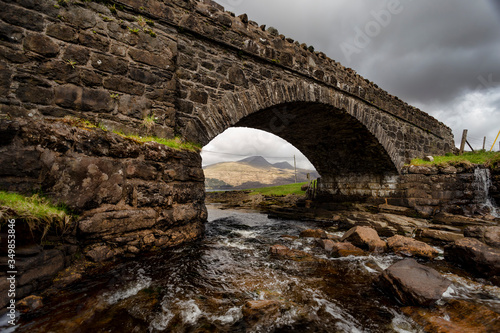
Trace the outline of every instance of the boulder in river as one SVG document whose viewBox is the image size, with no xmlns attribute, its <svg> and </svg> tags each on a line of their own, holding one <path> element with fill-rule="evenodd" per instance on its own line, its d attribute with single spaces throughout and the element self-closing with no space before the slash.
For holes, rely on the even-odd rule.
<svg viewBox="0 0 500 333">
<path fill-rule="evenodd" d="M 500 276 L 500 250 L 491 247 L 474 238 L 463 238 L 445 247 L 444 252 L 445 259 L 459 265 L 464 269 L 468 271 L 472 271 L 482 276 L 489 278 L 493 278 L 496 276 Z"/>
<path fill-rule="evenodd" d="M 434 216 L 433 221 L 434 223 L 441 224 L 459 226 L 482 225 L 492 225 L 493 222 L 475 218 L 459 215 L 455 215 L 447 213 L 442 212 Z"/>
<path fill-rule="evenodd" d="M 352 255 L 353 256 L 362 256 L 366 255 L 365 251 L 355 246 L 351 243 L 347 242 L 339 242 L 333 244 L 331 254 L 335 257 L 344 257 Z"/>
<path fill-rule="evenodd" d="M 493 311 L 482 305 L 476 304 L 466 300 L 450 300 L 445 305 L 434 308 L 408 307 L 402 308 L 402 312 L 410 317 L 424 328 L 425 332 L 461 333 L 464 332 L 500 332 L 500 315 Z"/>
<path fill-rule="evenodd" d="M 388 248 L 396 253 L 405 255 L 410 256 L 414 256 L 431 259 L 435 258 L 439 254 L 438 250 L 423 242 L 416 240 L 412 238 L 406 237 L 400 235 L 396 235 L 387 239 Z"/>
<path fill-rule="evenodd" d="M 352 228 L 343 235 L 340 241 L 349 241 L 354 245 L 366 250 L 373 252 L 379 253 L 383 253 L 387 246 L 385 242 L 381 240 L 376 230 L 368 227 L 358 226 Z"/>
<path fill-rule="evenodd" d="M 418 238 L 427 239 L 441 243 L 445 243 L 454 242 L 455 240 L 462 239 L 463 235 L 460 233 L 450 231 L 430 229 L 426 228 L 422 228 L 417 230 L 416 234 Z"/>
<path fill-rule="evenodd" d="M 270 247 L 269 252 L 273 255 L 285 259 L 290 259 L 294 261 L 305 261 L 310 262 L 315 261 L 319 261 L 319 259 L 306 252 L 294 249 L 291 249 L 283 245 L 278 244 Z"/>
<path fill-rule="evenodd" d="M 400 302 L 405 305 L 431 306 L 439 300 L 450 285 L 451 281 L 443 277 L 435 270 L 418 263 L 413 259 L 407 258 L 392 265 L 381 274 L 378 281 L 380 287 L 391 294 Z"/>
<path fill-rule="evenodd" d="M 325 231 L 321 229 L 307 229 L 300 232 L 300 237 L 303 238 L 309 237 L 314 238 L 319 238 L 324 239 L 328 238 L 328 237 Z"/>
<path fill-rule="evenodd" d="M 500 226 L 470 226 L 465 228 L 464 233 L 465 237 L 475 238 L 488 245 L 495 248 L 500 248 Z"/>
<path fill-rule="evenodd" d="M 251 327 L 258 327 L 262 326 L 271 327 L 280 314 L 281 302 L 274 300 L 252 300 L 246 302 L 242 309 L 243 318 L 246 324 Z"/>
</svg>

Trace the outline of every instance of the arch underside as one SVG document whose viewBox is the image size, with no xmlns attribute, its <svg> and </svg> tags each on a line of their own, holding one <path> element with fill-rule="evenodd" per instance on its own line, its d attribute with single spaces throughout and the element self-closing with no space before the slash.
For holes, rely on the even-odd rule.
<svg viewBox="0 0 500 333">
<path fill-rule="evenodd" d="M 387 152 L 374 135 L 358 120 L 346 112 L 324 104 L 303 102 L 296 102 L 283 104 L 256 112 L 245 117 L 236 123 L 234 127 L 248 127 L 263 130 L 279 136 L 293 145 L 303 153 L 316 168 L 322 177 L 331 177 L 349 174 L 355 174 L 394 175 L 398 173 L 397 169 Z"/>
</svg>

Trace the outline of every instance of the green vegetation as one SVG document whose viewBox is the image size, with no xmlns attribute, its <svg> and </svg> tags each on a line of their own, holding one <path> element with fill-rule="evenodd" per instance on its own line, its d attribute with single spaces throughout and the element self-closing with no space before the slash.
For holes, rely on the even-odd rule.
<svg viewBox="0 0 500 333">
<path fill-rule="evenodd" d="M 128 28 L 131 33 L 138 34 L 140 30 L 139 28 L 129 28 L 131 27 Z"/>
<path fill-rule="evenodd" d="M 67 59 L 65 60 L 68 65 L 69 65 L 74 69 L 77 63 L 74 61 L 70 59 Z"/>
<path fill-rule="evenodd" d="M 0 220 L 2 225 L 7 224 L 9 219 L 17 219 L 25 221 L 28 225 L 31 231 L 37 231 L 42 232 L 42 239 L 50 228 L 62 232 L 66 231 L 70 223 L 73 216 L 69 212 L 68 208 L 63 205 L 54 205 L 45 197 L 35 194 L 30 197 L 24 196 L 19 194 L 0 191 Z"/>
<path fill-rule="evenodd" d="M 140 143 L 152 142 L 156 142 L 175 149 L 180 149 L 194 151 L 200 151 L 202 147 L 200 145 L 188 142 L 184 142 L 181 138 L 177 137 L 170 139 L 160 138 L 153 136 L 147 136 L 143 137 L 138 135 L 132 134 L 126 134 L 120 131 L 114 131 L 112 132 L 123 137 L 134 141 Z"/>
<path fill-rule="evenodd" d="M 112 132 L 123 137 L 134 141 L 138 143 L 152 142 L 156 142 L 164 145 L 174 149 L 186 150 L 198 152 L 202 149 L 201 145 L 193 143 L 183 141 L 180 137 L 176 137 L 172 139 L 161 138 L 154 136 L 141 136 L 134 134 L 127 134 L 121 131 L 113 130 Z M 81 128 L 89 130 L 98 128 L 104 131 L 108 131 L 105 125 L 99 122 L 97 125 L 87 120 L 70 116 L 66 116 L 62 121 L 72 126 Z M 153 115 L 149 117 L 151 121 L 147 121 L 148 125 L 152 120 L 154 124 L 156 118 Z M 144 118 L 147 119 L 148 117 Z"/>
<path fill-rule="evenodd" d="M 305 191 L 302 191 L 301 188 L 304 185 L 308 183 L 306 181 L 302 183 L 297 183 L 285 185 L 253 189 L 249 189 L 251 195 L 254 194 L 260 194 L 268 196 L 284 196 L 290 194 L 296 194 L 300 195 L 305 194 Z"/>
<path fill-rule="evenodd" d="M 143 118 L 143 120 L 142 124 L 146 129 L 147 133 L 151 133 L 150 132 L 153 128 L 158 118 L 156 117 L 155 117 L 154 113 L 150 115 Z"/>
<path fill-rule="evenodd" d="M 450 153 L 443 156 L 433 156 L 434 160 L 433 162 L 427 161 L 422 160 L 424 159 L 413 159 L 410 164 L 413 165 L 455 165 L 465 163 L 480 164 L 487 165 L 491 165 L 496 162 L 500 161 L 500 152 L 490 152 L 482 150 L 475 152 L 466 152 L 462 155 L 455 155 Z"/>
</svg>

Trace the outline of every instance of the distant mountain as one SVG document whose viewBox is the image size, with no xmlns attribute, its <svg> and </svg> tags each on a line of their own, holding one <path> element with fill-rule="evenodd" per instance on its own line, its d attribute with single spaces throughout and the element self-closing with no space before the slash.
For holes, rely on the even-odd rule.
<svg viewBox="0 0 500 333">
<path fill-rule="evenodd" d="M 294 167 L 292 165 L 287 162 L 280 162 L 272 164 L 274 167 L 281 169 L 292 169 L 293 171 Z"/>
<path fill-rule="evenodd" d="M 288 162 L 282 162 L 273 164 L 269 163 L 266 159 L 260 156 L 254 156 L 235 162 L 224 162 L 211 165 L 204 167 L 204 171 L 206 180 L 206 187 L 210 189 L 242 189 L 289 184 L 295 182 L 295 170 Z M 309 172 L 312 180 L 318 178 L 319 174 L 313 170 L 297 169 L 297 182 L 303 182 L 307 181 L 307 175 Z"/>
<path fill-rule="evenodd" d="M 261 156 L 252 156 L 238 161 L 238 163 L 243 163 L 247 164 L 251 166 L 262 168 L 268 168 L 274 166 L 266 160 L 266 159 Z"/>
</svg>

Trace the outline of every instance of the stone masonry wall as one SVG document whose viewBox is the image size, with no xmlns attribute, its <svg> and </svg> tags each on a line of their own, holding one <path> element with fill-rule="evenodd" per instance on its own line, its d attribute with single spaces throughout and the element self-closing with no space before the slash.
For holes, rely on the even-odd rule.
<svg viewBox="0 0 500 333">
<path fill-rule="evenodd" d="M 384 113 L 393 122 L 400 123 L 390 135 L 403 159 L 449 151 L 453 143 L 450 129 L 430 116 L 390 95 L 351 70 L 328 58 L 324 54 L 257 24 L 244 15 L 237 17 L 212 1 L 173 0 L 71 1 L 59 2 L 52 0 L 1 0 L 3 9 L 0 15 L 0 79 L 2 92 L 0 113 L 16 117 L 22 116 L 37 119 L 44 117 L 80 116 L 126 132 L 145 133 L 141 122 L 147 115 L 157 118 L 152 133 L 165 138 L 177 134 L 203 144 L 237 121 L 238 114 L 244 115 L 249 103 L 255 101 L 265 108 L 267 94 L 254 94 L 260 84 L 272 82 L 305 83 L 306 90 L 314 87 L 313 95 L 321 95 L 328 89 L 345 98 L 345 109 L 353 108 L 352 99 L 366 106 L 354 111 L 361 122 L 367 109 L 379 110 L 381 114 L 376 116 L 383 125 Z M 243 93 L 235 97 L 236 110 L 222 98 L 237 93 Z M 271 88 L 271 100 L 279 87 Z"/>
<path fill-rule="evenodd" d="M 439 212 L 443 212 L 461 215 L 488 214 L 490 210 L 483 208 L 484 202 L 478 201 L 485 196 L 476 179 L 475 173 L 475 169 L 484 167 L 472 165 L 464 165 L 457 167 L 451 166 L 445 167 L 411 166 L 403 168 L 403 174 L 400 178 L 400 186 L 401 192 L 392 199 L 392 203 L 406 205 L 415 209 L 424 216 L 431 216 Z M 490 189 L 491 194 L 495 194 Z"/>
<path fill-rule="evenodd" d="M 145 116 L 153 116 L 157 119 L 150 133 L 162 137 L 173 137 L 175 125 L 175 96 L 176 92 L 175 65 L 176 50 L 175 29 L 159 24 L 150 27 L 144 19 L 139 19 L 140 14 L 133 15 L 123 11 L 117 11 L 97 2 L 70 1 L 59 3 L 54 0 L 40 1 L 36 0 L 24 1 L 2 0 L 0 15 L 0 113 L 12 117 L 25 117 L 37 120 L 46 117 L 62 117 L 70 115 L 92 120 L 110 128 L 132 133 L 144 133 L 146 129 L 141 125 Z"/>
<path fill-rule="evenodd" d="M 1 120 L 0 125 L 0 188 L 7 191 L 22 192 L 41 191 L 55 202 L 63 202 L 80 215 L 77 237 L 89 257 L 97 262 L 126 252 L 130 253 L 174 246 L 197 239 L 202 236 L 206 219 L 206 209 L 204 205 L 204 176 L 201 167 L 201 158 L 198 152 L 176 150 L 154 142 L 142 144 L 115 134 L 98 129 L 77 128 L 62 121 L 11 121 Z"/>
</svg>

